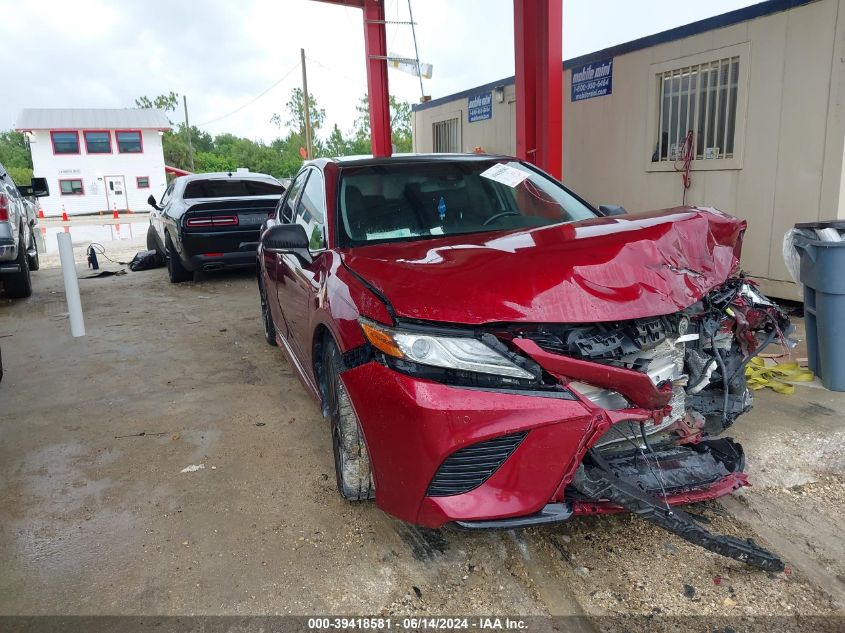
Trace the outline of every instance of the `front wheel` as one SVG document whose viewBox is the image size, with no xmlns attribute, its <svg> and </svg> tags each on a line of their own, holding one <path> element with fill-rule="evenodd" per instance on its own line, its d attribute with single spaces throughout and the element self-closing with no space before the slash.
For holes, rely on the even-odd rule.
<svg viewBox="0 0 845 633">
<path fill-rule="evenodd" d="M 265 338 L 268 344 L 276 347 L 277 343 L 276 337 L 277 333 L 266 295 L 265 285 L 263 281 L 261 267 L 258 263 L 258 270 L 259 278 L 258 280 L 260 299 L 262 319 L 264 330 Z"/>
<path fill-rule="evenodd" d="M 352 501 L 361 501 L 375 498 L 375 488 L 368 451 L 358 421 L 347 392 L 340 378 L 340 374 L 343 369 L 343 360 L 339 351 L 333 341 L 329 341 L 324 348 L 324 365 L 326 377 L 326 393 L 331 429 L 337 484 L 338 490 L 345 499 Z"/>
<path fill-rule="evenodd" d="M 38 271 L 40 267 L 40 261 L 36 236 L 33 228 L 30 233 L 30 243 L 31 243 L 28 255 L 29 261 L 29 267 L 31 271 Z"/>
</svg>

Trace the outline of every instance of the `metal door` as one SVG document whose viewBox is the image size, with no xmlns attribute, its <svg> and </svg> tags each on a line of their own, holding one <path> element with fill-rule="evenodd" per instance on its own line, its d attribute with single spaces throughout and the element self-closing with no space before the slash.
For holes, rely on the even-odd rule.
<svg viewBox="0 0 845 633">
<path fill-rule="evenodd" d="M 128 209 L 128 205 L 125 184 L 125 180 L 123 176 L 104 176 L 107 202 L 109 211 L 116 209 L 119 211 L 124 211 Z"/>
</svg>

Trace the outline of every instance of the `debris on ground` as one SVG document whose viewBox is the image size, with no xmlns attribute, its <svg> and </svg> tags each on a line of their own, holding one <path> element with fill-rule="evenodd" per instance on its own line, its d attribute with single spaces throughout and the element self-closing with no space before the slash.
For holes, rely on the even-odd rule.
<svg viewBox="0 0 845 633">
<path fill-rule="evenodd" d="M 196 471 L 201 470 L 205 468 L 205 464 L 200 464 L 196 465 L 192 464 L 184 468 L 179 472 L 183 473 L 196 472 Z"/>
</svg>

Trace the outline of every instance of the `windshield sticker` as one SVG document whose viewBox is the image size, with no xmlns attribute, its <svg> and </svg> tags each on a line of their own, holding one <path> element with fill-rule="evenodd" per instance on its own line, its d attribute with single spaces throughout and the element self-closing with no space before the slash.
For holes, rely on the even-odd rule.
<svg viewBox="0 0 845 633">
<path fill-rule="evenodd" d="M 499 182 L 507 186 L 514 188 L 528 178 L 529 174 L 521 170 L 512 167 L 506 164 L 496 164 L 480 174 L 480 176 Z"/>
<path fill-rule="evenodd" d="M 445 218 L 447 209 L 445 199 L 443 196 L 441 196 L 437 207 L 439 215 L 441 222 Z"/>
<path fill-rule="evenodd" d="M 390 231 L 371 233 L 366 234 L 368 240 L 390 239 L 397 238 L 412 237 L 411 229 L 406 228 Z"/>
</svg>

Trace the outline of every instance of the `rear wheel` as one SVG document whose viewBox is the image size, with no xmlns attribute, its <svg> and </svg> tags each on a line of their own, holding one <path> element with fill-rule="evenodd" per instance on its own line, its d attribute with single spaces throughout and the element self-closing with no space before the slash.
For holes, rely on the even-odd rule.
<svg viewBox="0 0 845 633">
<path fill-rule="evenodd" d="M 166 236 L 165 255 L 169 279 L 171 283 L 181 283 L 193 280 L 193 273 L 185 268 L 174 248 L 171 240 L 169 236 Z"/>
<path fill-rule="evenodd" d="M 21 237 L 18 249 L 18 255 L 15 263 L 19 265 L 19 272 L 9 273 L 3 276 L 3 281 L 6 298 L 25 298 L 31 295 L 32 291 L 29 262 L 22 236 Z"/>
<path fill-rule="evenodd" d="M 333 341 L 325 343 L 323 359 L 326 379 L 325 396 L 327 400 L 331 429 L 337 484 L 338 490 L 345 499 L 352 501 L 361 501 L 375 498 L 375 489 L 368 451 L 358 421 L 347 392 L 340 378 L 340 374 L 343 369 L 343 361 L 339 351 Z"/>
<path fill-rule="evenodd" d="M 266 342 L 272 346 L 277 346 L 276 334 L 277 334 L 275 326 L 268 302 L 260 265 L 257 273 L 259 274 L 258 282 L 260 298 L 262 319 Z"/>
</svg>

